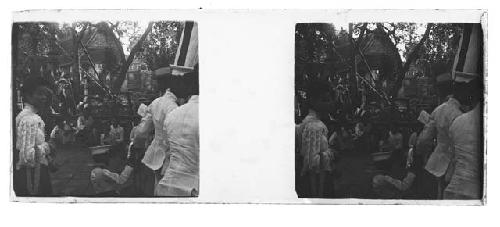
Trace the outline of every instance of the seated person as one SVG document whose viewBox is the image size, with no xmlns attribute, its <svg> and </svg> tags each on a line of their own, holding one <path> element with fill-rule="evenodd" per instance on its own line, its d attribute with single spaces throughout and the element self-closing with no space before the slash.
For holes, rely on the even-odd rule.
<svg viewBox="0 0 500 227">
<path fill-rule="evenodd" d="M 341 127 L 340 138 L 339 143 L 340 141 L 340 149 L 343 151 L 349 151 L 353 149 L 354 149 L 354 147 L 352 135 L 345 127 Z"/>
<path fill-rule="evenodd" d="M 124 130 L 118 122 L 116 119 L 112 121 L 109 132 L 109 141 L 112 146 L 111 151 L 114 154 L 121 154 L 126 155 L 125 151 L 124 153 L 125 148 L 124 139 Z"/>
<path fill-rule="evenodd" d="M 401 151 L 402 148 L 403 150 L 403 137 L 400 131 L 395 127 L 391 127 L 390 131 L 389 132 L 389 136 L 387 140 L 389 148 L 389 150 L 393 152 L 396 151 Z"/>
<path fill-rule="evenodd" d="M 411 194 L 408 192 L 413 185 L 413 183 L 415 180 L 416 176 L 415 172 L 409 169 L 405 177 L 401 179 L 402 178 L 395 178 L 389 175 L 385 175 L 381 174 L 377 175 L 373 178 L 372 185 L 374 190 L 375 196 L 380 199 L 400 199 L 407 198 L 407 194 Z"/>
<path fill-rule="evenodd" d="M 122 126 L 118 124 L 118 120 L 114 120 L 111 125 L 110 128 L 109 134 L 111 139 L 111 143 L 114 144 L 116 144 L 124 142 L 124 130 Z"/>
<path fill-rule="evenodd" d="M 85 116 L 82 114 L 80 114 L 77 119 L 77 133 L 82 132 L 85 128 Z"/>
<path fill-rule="evenodd" d="M 91 182 L 97 195 L 101 195 L 105 196 L 110 195 L 117 195 L 119 192 L 128 181 L 130 177 L 133 173 L 135 168 L 140 168 L 141 161 L 144 155 L 145 149 L 147 147 L 146 143 L 146 139 L 135 139 L 135 133 L 136 125 L 131 131 L 130 135 L 131 141 L 128 147 L 127 157 L 127 161 L 125 166 L 121 173 L 115 173 L 103 168 L 98 167 L 91 171 Z M 123 129 L 115 120 L 110 127 L 109 137 L 108 137 L 107 141 L 112 144 L 123 143 Z M 134 184 L 143 182 L 140 179 L 136 179 L 138 176 L 134 178 Z M 140 188 L 142 187 L 134 187 L 137 191 L 137 195 L 141 195 Z"/>
<path fill-rule="evenodd" d="M 357 152 L 366 153 L 370 151 L 370 138 L 368 134 L 367 133 L 367 129 L 368 129 L 366 124 L 362 122 L 358 122 L 355 127 L 354 134 L 354 136 L 355 148 Z"/>
<path fill-rule="evenodd" d="M 91 182 L 95 191 L 97 195 L 118 195 L 120 191 L 128 181 L 129 177 L 131 176 L 135 166 L 141 161 L 137 157 L 132 142 L 128 148 L 126 165 L 125 166 L 121 173 L 115 173 L 103 167 L 94 168 L 91 172 L 90 176 Z M 102 159 L 109 163 L 110 154 L 104 154 Z M 106 138 L 106 142 L 114 140 L 112 139 Z M 107 166 L 108 163 L 103 163 Z"/>
<path fill-rule="evenodd" d="M 75 136 L 74 131 L 75 133 L 75 128 L 67 121 L 63 121 L 63 134 L 62 143 L 65 144 L 71 143 L 75 142 Z"/>
<path fill-rule="evenodd" d="M 124 169 L 120 174 L 111 172 L 107 169 L 101 168 L 99 167 L 92 170 L 90 176 L 91 182 L 94 189 L 97 195 L 107 195 L 109 194 L 114 195 L 119 194 L 119 191 L 123 185 L 127 182 L 133 170 L 133 166 L 126 165 Z"/>
<path fill-rule="evenodd" d="M 355 140 L 363 136 L 364 134 L 364 129 L 365 127 L 363 123 L 361 122 L 357 122 L 354 129 L 354 138 Z"/>
<path fill-rule="evenodd" d="M 372 185 L 374 192 L 375 196 L 380 199 L 410 199 L 414 198 L 415 194 L 415 186 L 414 182 L 418 174 L 416 165 L 409 160 L 402 160 L 402 162 L 409 163 L 411 164 L 405 168 L 394 169 L 393 168 L 389 174 L 379 174 L 373 177 L 372 181 Z M 396 166 L 402 166 L 401 164 Z"/>
</svg>

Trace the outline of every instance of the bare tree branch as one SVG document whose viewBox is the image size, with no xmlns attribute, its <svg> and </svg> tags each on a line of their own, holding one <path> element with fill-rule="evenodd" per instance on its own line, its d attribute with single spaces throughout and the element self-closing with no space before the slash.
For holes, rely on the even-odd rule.
<svg viewBox="0 0 500 227">
<path fill-rule="evenodd" d="M 391 94 L 394 98 L 396 96 L 398 92 L 402 85 L 403 80 L 406 73 L 408 71 L 411 64 L 414 61 L 419 57 L 419 52 L 421 48 L 427 40 L 429 36 L 431 28 L 433 27 L 433 23 L 428 23 L 424 34 L 417 45 L 415 47 L 409 55 L 401 69 L 398 73 L 396 81 L 393 89 Z"/>
<path fill-rule="evenodd" d="M 137 53 L 141 50 L 143 42 L 152 30 L 153 24 L 155 24 L 151 21 L 145 31 L 141 37 L 131 50 L 129 55 L 126 60 L 122 65 L 119 74 L 113 84 L 112 89 L 113 92 L 116 93 L 118 92 L 123 82 L 124 81 L 129 67 L 133 61 L 135 57 L 136 53 Z"/>
</svg>

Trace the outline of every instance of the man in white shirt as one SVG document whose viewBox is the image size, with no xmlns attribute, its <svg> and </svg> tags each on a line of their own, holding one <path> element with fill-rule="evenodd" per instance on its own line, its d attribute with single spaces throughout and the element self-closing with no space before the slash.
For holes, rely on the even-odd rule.
<svg viewBox="0 0 500 227">
<path fill-rule="evenodd" d="M 162 68 L 154 71 L 154 76 L 157 81 L 158 89 L 163 92 L 163 95 L 155 99 L 147 108 L 145 115 L 142 119 L 140 124 L 135 127 L 134 132 L 134 136 L 133 143 L 143 143 L 149 136 L 154 129 L 154 139 L 146 150 L 144 155 L 137 155 L 143 158 L 139 165 L 133 165 L 134 161 L 129 161 L 125 167 L 121 174 L 113 173 L 99 168 L 92 170 L 91 178 L 97 193 L 101 193 L 116 188 L 115 184 L 121 185 L 126 182 L 133 171 L 138 175 L 142 182 L 143 188 L 139 190 L 138 195 L 147 196 L 153 196 L 156 183 L 159 179 L 161 167 L 168 161 L 169 151 L 167 140 L 166 132 L 163 127 L 164 120 L 171 111 L 177 108 L 177 98 L 176 94 L 180 93 L 178 84 L 173 80 L 170 68 Z M 111 177 L 112 181 L 109 180 Z"/>
<path fill-rule="evenodd" d="M 482 85 L 482 78 L 477 78 L 465 84 L 469 89 L 463 91 L 464 96 L 459 98 L 462 104 L 473 107 L 473 109 L 458 117 L 454 120 L 449 130 L 451 141 L 451 151 L 453 155 L 449 170 L 446 175 L 446 179 L 449 183 L 444 192 L 444 199 L 482 199 L 482 164 L 483 160 L 482 139 L 482 98 L 483 94 Z"/>
<path fill-rule="evenodd" d="M 155 196 L 173 196 L 177 197 L 194 196 L 198 196 L 199 186 L 199 113 L 198 109 L 199 101 L 199 87 L 197 66 L 194 71 L 183 76 L 191 97 L 187 103 L 179 107 L 170 113 L 166 118 L 164 122 L 164 129 L 166 133 L 170 150 L 170 153 L 168 165 L 164 165 L 165 170 L 165 174 L 156 187 L 155 192 Z"/>
<path fill-rule="evenodd" d="M 437 184 L 436 194 L 437 193 L 436 199 L 441 199 L 444 188 L 444 176 L 448 168 L 452 155 L 450 148 L 450 140 L 449 129 L 454 119 L 462 114 L 460 107 L 460 102 L 451 95 L 452 87 L 451 81 L 441 85 L 439 91 L 444 98 L 448 95 L 447 101 L 435 108 L 431 115 L 429 122 L 425 126 L 417 141 L 417 152 L 423 154 L 427 152 L 426 150 L 433 146 L 434 141 L 438 141 L 428 160 L 424 164 L 427 171 L 435 177 Z M 454 86 L 453 91 L 458 90 Z"/>
</svg>

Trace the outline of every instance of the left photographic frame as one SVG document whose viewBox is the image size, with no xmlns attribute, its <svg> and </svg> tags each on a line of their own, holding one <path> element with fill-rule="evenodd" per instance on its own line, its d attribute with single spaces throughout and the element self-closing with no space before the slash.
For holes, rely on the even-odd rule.
<svg viewBox="0 0 500 227">
<path fill-rule="evenodd" d="M 69 19 L 63 22 L 41 21 L 12 23 L 12 140 L 11 195 L 13 199 L 27 197 L 113 197 L 122 198 L 145 197 L 197 197 L 199 193 L 199 101 L 198 24 L 194 21 L 164 20 L 142 20 L 90 21 Z"/>
</svg>

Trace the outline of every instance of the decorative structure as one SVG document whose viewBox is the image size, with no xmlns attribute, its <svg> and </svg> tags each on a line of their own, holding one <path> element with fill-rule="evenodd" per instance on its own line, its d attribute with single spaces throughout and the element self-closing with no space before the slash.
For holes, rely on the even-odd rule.
<svg viewBox="0 0 500 227">
<path fill-rule="evenodd" d="M 198 64 L 198 27 L 196 22 L 189 21 L 185 22 L 184 29 L 181 36 L 180 41 L 179 47 L 178 47 L 174 63 L 171 67 L 172 69 L 172 74 L 176 76 L 181 76 L 193 70 L 195 65 Z"/>
<path fill-rule="evenodd" d="M 459 47 L 455 59 L 452 72 L 452 80 L 460 82 L 467 82 L 483 74 L 483 32 L 480 23 L 474 24 L 464 24 L 464 29 L 462 37 L 461 36 Z"/>
</svg>

